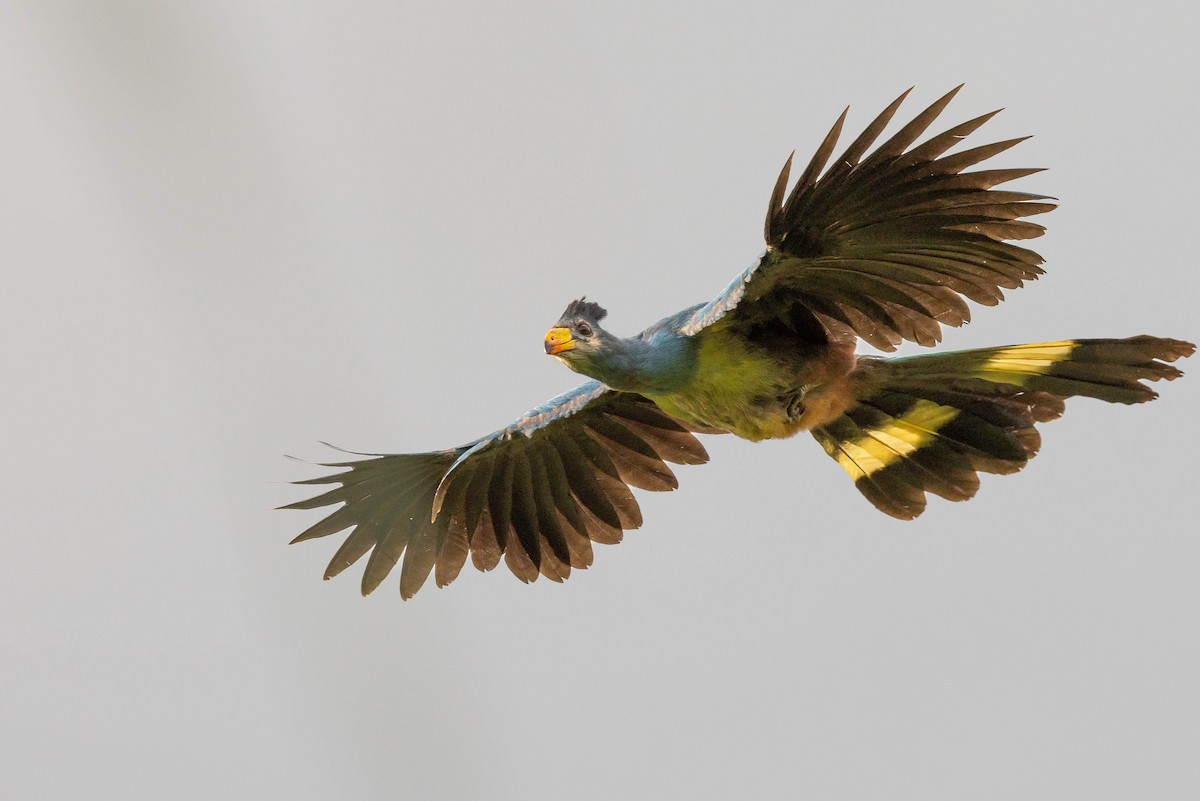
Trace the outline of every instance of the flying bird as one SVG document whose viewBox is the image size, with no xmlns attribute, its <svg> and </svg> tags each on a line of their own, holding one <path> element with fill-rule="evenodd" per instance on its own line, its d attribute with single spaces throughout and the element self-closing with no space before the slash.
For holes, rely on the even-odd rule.
<svg viewBox="0 0 1200 801">
<path fill-rule="evenodd" d="M 979 486 L 978 473 L 1016 473 L 1040 449 L 1037 424 L 1060 417 L 1067 397 L 1084 396 L 1127 405 L 1152 400 L 1157 394 L 1142 382 L 1181 376 L 1169 363 L 1194 353 L 1194 344 L 1166 338 L 1077 339 L 893 358 L 855 354 L 857 340 L 889 352 L 904 340 L 931 347 L 941 340 L 941 326 L 962 326 L 971 317 L 966 299 L 990 307 L 1043 272 L 1041 256 L 1012 242 L 1039 237 L 1045 228 L 1025 219 L 1055 208 L 1047 196 L 995 188 L 1039 169 L 970 169 L 1024 140 L 1014 139 L 947 152 L 997 113 L 984 114 L 917 142 L 956 94 L 955 88 L 871 150 L 909 92 L 896 99 L 831 163 L 847 112 L 843 112 L 788 192 L 791 156 L 771 191 L 765 223 L 766 252 L 714 298 L 671 315 L 633 336 L 622 338 L 602 328 L 606 309 L 584 298 L 571 302 L 543 339 L 545 352 L 590 379 L 480 439 L 438 452 L 385 455 L 324 465 L 342 471 L 296 483 L 338 486 L 283 508 L 308 509 L 342 504 L 294 539 L 293 543 L 351 530 L 325 571 L 328 580 L 368 554 L 361 592 L 368 595 L 400 563 L 400 594 L 410 599 L 433 573 L 438 587 L 453 582 L 468 558 L 483 572 L 503 562 L 519 579 L 530 583 L 541 575 L 558 582 L 593 562 L 593 543 L 616 543 L 643 521 L 631 488 L 663 492 L 679 486 L 668 464 L 701 464 L 709 457 L 695 435 L 729 433 L 751 441 L 789 437 L 807 430 L 880 512 L 907 521 L 925 510 L 927 491 L 954 502 L 972 498 Z"/>
</svg>

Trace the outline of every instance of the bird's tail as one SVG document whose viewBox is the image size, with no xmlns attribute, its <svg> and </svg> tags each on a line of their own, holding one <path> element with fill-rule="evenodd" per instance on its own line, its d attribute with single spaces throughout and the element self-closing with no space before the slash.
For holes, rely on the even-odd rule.
<svg viewBox="0 0 1200 801">
<path fill-rule="evenodd" d="M 1006 474 L 1018 471 L 1039 451 L 1040 436 L 1034 425 L 1060 417 L 1066 397 L 1085 396 L 1117 403 L 1142 403 L 1158 396 L 1141 381 L 1172 380 L 1183 373 L 1167 363 L 1195 352 L 1193 343 L 1147 336 L 1124 339 L 1081 339 L 887 359 L 861 360 L 854 403 L 841 417 L 813 429 L 815 439 L 852 477 L 857 488 L 880 510 L 899 519 L 913 519 L 924 510 L 926 490 L 954 502 L 971 498 L 979 487 L 977 472 Z"/>
</svg>

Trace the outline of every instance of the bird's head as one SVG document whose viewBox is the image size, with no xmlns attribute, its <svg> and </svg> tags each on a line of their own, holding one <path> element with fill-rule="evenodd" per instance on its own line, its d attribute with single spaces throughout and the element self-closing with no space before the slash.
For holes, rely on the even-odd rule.
<svg viewBox="0 0 1200 801">
<path fill-rule="evenodd" d="M 608 312 L 598 304 L 581 298 L 570 303 L 554 327 L 547 332 L 544 342 L 545 352 L 556 357 L 571 369 L 590 376 L 589 366 L 593 365 L 615 338 L 598 325 Z"/>
</svg>

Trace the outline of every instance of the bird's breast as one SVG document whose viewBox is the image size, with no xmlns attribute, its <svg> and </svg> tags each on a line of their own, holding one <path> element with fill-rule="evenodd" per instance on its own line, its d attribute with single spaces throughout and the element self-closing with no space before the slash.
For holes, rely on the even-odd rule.
<svg viewBox="0 0 1200 801">
<path fill-rule="evenodd" d="M 649 395 L 663 410 L 684 422 L 701 429 L 719 429 L 749 440 L 784 438 L 825 422 L 844 411 L 851 401 L 846 377 L 853 363 L 837 368 L 832 376 L 822 364 L 807 360 L 794 353 L 778 354 L 745 341 L 727 332 L 708 330 L 697 345 L 696 368 L 687 382 L 674 391 Z"/>
</svg>

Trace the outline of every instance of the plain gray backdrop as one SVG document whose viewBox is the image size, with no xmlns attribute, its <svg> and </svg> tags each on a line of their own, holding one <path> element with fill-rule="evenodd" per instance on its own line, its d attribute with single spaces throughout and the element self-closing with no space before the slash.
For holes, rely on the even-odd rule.
<svg viewBox="0 0 1200 801">
<path fill-rule="evenodd" d="M 965 80 L 941 127 L 1006 105 L 972 142 L 1038 134 L 998 161 L 1052 169 L 1020 185 L 1062 199 L 1039 249 L 1050 274 L 944 338 L 950 348 L 1147 333 L 1197 340 L 1195 23 L 1177 4 L 1003 3 L 598 3 L 32 2 L 4 3 L 0 33 L 0 348 L 3 352 L 4 555 L 0 562 L 0 794 L 7 798 L 826 799 L 1200 798 L 1200 545 L 1194 513 L 1200 374 L 1163 387 L 1160 401 L 1134 408 L 1077 399 L 1044 433 L 1043 453 L 1016 477 L 988 477 L 971 503 L 933 501 L 920 521 L 904 524 L 878 514 L 808 436 L 764 445 L 709 437 L 710 465 L 680 469 L 680 491 L 641 496 L 647 524 L 561 586 L 466 570 L 453 586 L 401 603 L 394 578 L 363 600 L 358 569 L 322 584 L 335 539 L 285 546 L 317 513 L 271 510 L 306 494 L 287 483 L 319 472 L 282 454 L 327 461 L 320 439 L 361 451 L 417 451 L 453 446 L 490 431 L 578 380 L 542 352 L 541 336 L 569 301 L 583 293 L 609 307 L 611 329 L 626 334 L 714 293 L 761 252 L 761 220 L 777 170 L 793 147 L 806 159 L 847 102 L 853 134 L 902 89 L 917 85 L 904 117 Z"/>
</svg>

